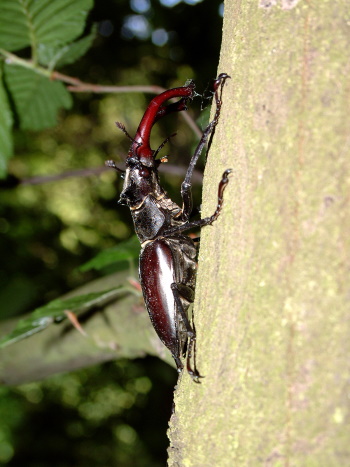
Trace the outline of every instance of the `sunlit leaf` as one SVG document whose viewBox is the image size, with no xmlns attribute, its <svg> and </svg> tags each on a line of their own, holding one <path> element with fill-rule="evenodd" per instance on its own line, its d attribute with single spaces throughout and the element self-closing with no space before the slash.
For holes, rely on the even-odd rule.
<svg viewBox="0 0 350 467">
<path fill-rule="evenodd" d="M 119 244 L 115 247 L 102 251 L 90 261 L 81 266 L 80 271 L 86 271 L 92 269 L 98 270 L 103 268 L 109 265 L 128 260 L 138 258 L 140 251 L 140 245 L 139 241 L 135 235 L 132 238 L 125 242 Z"/>
<path fill-rule="evenodd" d="M 49 45 L 43 44 L 39 44 L 38 51 L 39 62 L 42 64 L 47 66 L 51 69 L 58 68 L 61 66 L 73 63 L 79 58 L 85 54 L 92 44 L 96 36 L 96 27 L 94 27 L 89 35 L 85 37 L 70 44 L 65 45 L 61 47 L 57 47 Z"/>
<path fill-rule="evenodd" d="M 101 307 L 110 301 L 122 294 L 126 291 L 125 287 L 121 286 L 111 290 L 93 293 L 75 297 L 64 300 L 55 300 L 42 307 L 37 309 L 26 318 L 19 321 L 15 329 L 9 334 L 0 339 L 0 348 L 17 342 L 47 328 L 51 324 L 59 322 L 67 318 L 67 311 L 73 313 L 78 316 L 94 307 Z"/>
<path fill-rule="evenodd" d="M 67 44 L 82 34 L 84 28 L 87 15 L 93 4 L 93 0 L 0 0 L 0 47 L 9 51 L 18 50 L 30 46 L 35 51 L 39 44 L 53 45 L 57 46 Z"/>
<path fill-rule="evenodd" d="M 12 131 L 13 118 L 12 117 L 12 112 L 10 108 L 6 92 L 4 88 L 3 77 L 3 71 L 0 65 L 0 130 L 0 178 L 2 178 L 6 175 L 6 171 L 7 161 L 12 154 L 13 150 Z"/>
<path fill-rule="evenodd" d="M 62 83 L 58 82 L 52 81 L 30 69 L 12 65 L 5 65 L 5 81 L 13 100 L 20 123 L 22 129 L 39 130 L 53 126 L 57 123 L 57 113 L 62 108 L 69 109 L 72 104 L 72 98 Z"/>
</svg>

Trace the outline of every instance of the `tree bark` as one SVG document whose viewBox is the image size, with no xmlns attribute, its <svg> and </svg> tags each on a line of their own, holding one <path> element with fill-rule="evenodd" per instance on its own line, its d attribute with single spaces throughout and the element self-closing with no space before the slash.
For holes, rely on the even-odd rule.
<svg viewBox="0 0 350 467">
<path fill-rule="evenodd" d="M 203 217 L 215 210 L 217 184 L 224 169 L 232 167 L 233 173 L 226 191 L 223 212 L 216 223 L 202 232 L 195 306 L 194 310 L 197 333 L 197 367 L 205 377 L 200 384 L 194 384 L 186 374 L 181 377 L 175 396 L 175 410 L 170 423 L 169 466 L 312 466 L 344 466 L 350 464 L 349 429 L 349 385 L 350 323 L 349 319 L 350 167 L 350 89 L 349 80 L 350 20 L 348 3 L 343 0 L 317 2 L 310 0 L 261 0 L 252 1 L 226 0 L 222 49 L 218 72 L 226 72 L 232 77 L 224 88 L 222 112 L 206 168 L 203 210 Z"/>
</svg>

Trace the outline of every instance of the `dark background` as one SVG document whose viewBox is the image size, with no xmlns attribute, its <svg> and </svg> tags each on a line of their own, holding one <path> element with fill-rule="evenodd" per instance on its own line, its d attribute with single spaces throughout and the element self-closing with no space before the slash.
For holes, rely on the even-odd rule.
<svg viewBox="0 0 350 467">
<path fill-rule="evenodd" d="M 0 304 L 0 320 L 24 314 L 74 288 L 110 271 L 81 273 L 78 268 L 100 251 L 128 238 L 133 234 L 129 210 L 115 205 L 121 182 L 112 171 L 86 177 L 61 179 L 56 182 L 33 184 L 31 178 L 103 166 L 104 159 L 115 159 L 121 167 L 129 144 L 124 135 L 116 130 L 114 121 L 122 121 L 132 135 L 152 95 L 139 93 L 117 94 L 100 94 L 85 93 L 74 95 L 74 108 L 60 116 L 58 127 L 38 133 L 15 130 L 15 156 L 9 164 L 10 177 L 29 181 L 26 185 L 1 189 L 0 194 Z M 0 388 L 0 464 L 14 466 L 151 466 L 165 465 L 167 444 L 166 430 L 172 407 L 172 393 L 176 378 L 175 370 L 157 359 L 146 358 L 138 361 L 118 361 L 14 388 Z M 167 88 L 183 85 L 188 78 L 195 79 L 198 94 L 204 91 L 208 83 L 217 73 L 222 27 L 222 2 L 214 0 L 193 1 L 99 0 L 89 15 L 87 31 L 97 22 L 98 32 L 93 48 L 75 64 L 59 71 L 84 81 L 104 85 L 157 85 Z M 180 117 L 173 116 L 158 125 L 153 132 L 155 147 L 176 130 L 178 134 L 164 150 L 169 156 L 169 169 L 161 175 L 163 183 L 172 197 L 179 202 L 180 176 L 171 174 L 171 165 L 186 167 L 198 139 Z M 191 106 L 191 114 L 202 128 L 207 118 L 200 113 L 201 101 L 199 97 Z M 198 183 L 195 187 L 195 203 L 200 204 L 200 187 Z"/>
</svg>

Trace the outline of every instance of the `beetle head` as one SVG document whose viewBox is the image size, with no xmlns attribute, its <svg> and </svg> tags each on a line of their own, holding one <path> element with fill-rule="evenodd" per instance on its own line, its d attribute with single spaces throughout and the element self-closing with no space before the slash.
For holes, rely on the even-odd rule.
<svg viewBox="0 0 350 467">
<path fill-rule="evenodd" d="M 132 208 L 136 208 L 142 205 L 143 201 L 148 195 L 152 194 L 155 198 L 159 198 L 164 192 L 160 186 L 157 168 L 157 163 L 153 167 L 144 164 L 137 158 L 128 157 L 126 164 L 127 166 L 124 181 L 123 189 L 120 195 L 119 204 L 125 204 Z"/>
<path fill-rule="evenodd" d="M 193 81 L 191 81 L 185 86 L 168 90 L 164 92 L 152 99 L 145 112 L 137 130 L 134 138 L 130 137 L 122 124 L 118 123 L 117 126 L 131 139 L 132 143 L 126 161 L 126 170 L 124 184 L 119 203 L 124 204 L 135 208 L 141 205 L 146 196 L 150 194 L 157 198 L 163 195 L 164 190 L 160 187 L 158 173 L 158 168 L 160 161 L 155 159 L 158 152 L 151 149 L 150 142 L 151 131 L 154 124 L 161 118 L 173 112 L 187 110 L 186 104 L 188 99 L 192 99 L 195 94 Z M 166 105 L 164 105 L 167 100 L 180 97 L 177 102 Z"/>
<path fill-rule="evenodd" d="M 117 122 L 117 127 L 123 131 L 132 142 L 126 161 L 126 172 L 125 172 L 123 189 L 121 193 L 119 203 L 128 205 L 129 207 L 134 208 L 141 206 L 145 198 L 150 194 L 157 198 L 161 197 L 164 193 L 159 183 L 158 171 L 158 167 L 161 161 L 156 159 L 159 150 L 169 138 L 155 151 L 151 149 L 150 142 L 151 131 L 154 124 L 161 118 L 173 112 L 187 110 L 187 101 L 195 96 L 195 86 L 192 80 L 185 86 L 168 90 L 153 98 L 147 108 L 142 118 L 134 138 L 129 135 L 123 124 Z M 115 168 L 118 172 L 124 172 L 111 161 L 107 161 L 105 165 Z M 164 106 L 165 102 L 173 98 L 181 98 L 176 102 Z"/>
<path fill-rule="evenodd" d="M 187 110 L 187 101 L 193 98 L 195 94 L 194 88 L 195 88 L 194 82 L 192 80 L 185 86 L 168 90 L 153 98 L 147 108 L 142 118 L 134 138 L 131 138 L 132 142 L 127 159 L 133 159 L 137 158 L 144 166 L 157 168 L 159 164 L 156 163 L 155 158 L 157 151 L 152 151 L 150 144 L 150 138 L 152 127 L 157 121 L 170 113 L 185 110 Z M 180 97 L 179 101 L 166 105 L 164 105 L 167 100 Z"/>
</svg>

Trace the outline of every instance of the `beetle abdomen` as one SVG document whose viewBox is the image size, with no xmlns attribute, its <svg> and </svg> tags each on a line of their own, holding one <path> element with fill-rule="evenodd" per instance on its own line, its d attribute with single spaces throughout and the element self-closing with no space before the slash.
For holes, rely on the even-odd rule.
<svg viewBox="0 0 350 467">
<path fill-rule="evenodd" d="M 171 249 L 165 239 L 161 238 L 150 242 L 141 250 L 139 270 L 141 284 L 146 305 L 150 318 L 155 329 L 162 342 L 168 347 L 173 354 L 179 355 L 179 344 L 177 336 L 176 306 L 171 284 L 176 282 L 174 267 L 174 261 Z"/>
</svg>

